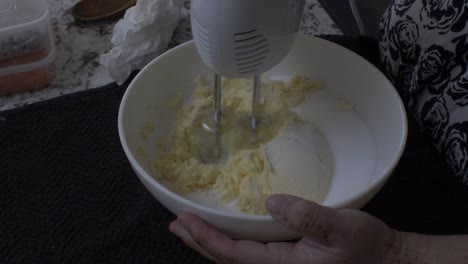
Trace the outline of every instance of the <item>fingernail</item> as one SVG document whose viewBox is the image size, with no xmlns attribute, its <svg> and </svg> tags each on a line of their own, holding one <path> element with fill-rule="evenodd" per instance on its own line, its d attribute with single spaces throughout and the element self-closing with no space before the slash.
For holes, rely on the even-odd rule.
<svg viewBox="0 0 468 264">
<path fill-rule="evenodd" d="M 185 230 L 189 230 L 190 227 L 193 222 L 193 220 L 189 218 L 187 214 L 186 213 L 182 213 L 178 216 L 177 221 L 181 228 L 184 228 Z"/>
<path fill-rule="evenodd" d="M 169 226 L 169 228 L 170 232 L 179 237 L 181 237 L 183 235 L 184 231 L 182 226 L 177 221 L 173 221 Z"/>
<path fill-rule="evenodd" d="M 270 214 L 275 215 L 279 215 L 281 212 L 282 208 L 286 205 L 287 201 L 287 200 L 284 196 L 280 195 L 271 195 L 267 200 L 266 207 Z"/>
</svg>

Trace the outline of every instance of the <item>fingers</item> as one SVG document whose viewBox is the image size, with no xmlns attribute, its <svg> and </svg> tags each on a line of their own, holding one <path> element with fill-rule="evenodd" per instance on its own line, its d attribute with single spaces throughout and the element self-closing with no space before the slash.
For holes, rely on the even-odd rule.
<svg viewBox="0 0 468 264">
<path fill-rule="evenodd" d="M 269 263 L 285 263 L 284 260 L 289 257 L 293 248 L 293 244 L 285 243 L 273 243 L 266 245 L 262 243 L 250 241 L 234 241 L 222 233 L 211 227 L 199 218 L 191 214 L 184 213 L 179 216 L 176 222 L 186 231 L 184 232 L 173 232 L 178 236 L 190 247 L 202 254 L 216 260 L 216 262 L 224 264 L 235 264 L 240 263 L 244 264 Z"/>
<path fill-rule="evenodd" d="M 191 214 L 181 214 L 178 218 L 178 222 L 186 229 L 188 234 L 194 241 L 219 263 L 239 263 L 235 254 L 231 254 L 234 242 L 225 236 L 225 235 L 210 227 L 199 218 Z"/>
<path fill-rule="evenodd" d="M 334 235 L 339 227 L 342 219 L 340 213 L 335 210 L 297 197 L 286 195 L 272 195 L 267 201 L 266 205 L 267 209 L 275 220 L 289 228 L 306 236 L 310 236 L 315 240 L 325 245 L 332 245 L 335 241 L 335 236 Z"/>
<path fill-rule="evenodd" d="M 196 243 L 186 229 L 177 221 L 173 221 L 169 226 L 169 230 L 175 235 L 179 237 L 185 244 L 205 257 L 211 261 L 216 262 L 216 260 L 211 256 Z"/>
</svg>

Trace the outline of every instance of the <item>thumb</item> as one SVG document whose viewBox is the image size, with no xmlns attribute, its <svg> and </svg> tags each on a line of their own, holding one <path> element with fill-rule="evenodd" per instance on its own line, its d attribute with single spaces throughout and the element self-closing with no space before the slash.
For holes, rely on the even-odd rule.
<svg viewBox="0 0 468 264">
<path fill-rule="evenodd" d="M 275 220 L 292 230 L 312 239 L 324 245 L 333 245 L 335 241 L 336 235 L 334 235 L 339 227 L 342 217 L 338 211 L 331 208 L 325 207 L 313 202 L 289 195 L 277 194 L 268 197 L 266 204 L 266 208 Z"/>
</svg>

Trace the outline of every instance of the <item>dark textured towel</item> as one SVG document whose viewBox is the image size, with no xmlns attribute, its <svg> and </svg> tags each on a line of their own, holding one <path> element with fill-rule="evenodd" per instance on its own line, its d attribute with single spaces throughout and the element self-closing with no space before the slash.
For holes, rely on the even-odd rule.
<svg viewBox="0 0 468 264">
<path fill-rule="evenodd" d="M 167 227 L 174 216 L 162 207 L 146 190 L 134 174 L 121 148 L 117 130 L 117 115 L 120 102 L 126 86 L 110 85 L 106 87 L 74 94 L 6 112 L 0 113 L 0 263 L 68 263 L 206 263 L 203 259 L 188 249 L 177 239 L 168 232 Z M 403 158 L 392 177 L 383 189 L 364 209 L 384 220 L 392 226 L 404 230 L 431 233 L 468 233 L 468 190 L 456 181 L 437 152 L 433 149 L 425 136 L 417 131 L 415 124 L 411 122 L 411 129 L 407 148 Z M 336 37 L 327 37 L 354 50 L 371 61 L 377 61 L 377 46 L 373 40 Z"/>
</svg>

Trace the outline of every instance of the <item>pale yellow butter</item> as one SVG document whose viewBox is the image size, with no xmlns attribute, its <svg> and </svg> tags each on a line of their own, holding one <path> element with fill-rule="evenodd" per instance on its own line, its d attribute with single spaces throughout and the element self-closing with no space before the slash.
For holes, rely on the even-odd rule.
<svg viewBox="0 0 468 264">
<path fill-rule="evenodd" d="M 265 148 L 266 144 L 272 140 L 282 128 L 300 120 L 298 116 L 291 109 L 301 103 L 308 94 L 321 88 L 321 84 L 304 77 L 296 76 L 286 83 L 279 81 L 262 84 L 262 100 L 261 110 L 263 114 L 258 132 L 258 146 L 254 148 L 245 142 L 253 136 L 249 128 L 248 116 L 251 112 L 252 98 L 252 81 L 243 79 L 223 79 L 223 97 L 222 101 L 223 109 L 223 149 L 227 152 L 224 159 L 218 164 L 205 164 L 196 158 L 197 149 L 203 147 L 197 137 L 197 128 L 208 113 L 212 112 L 213 98 L 213 89 L 207 85 L 205 80 L 197 78 L 193 101 L 180 107 L 172 139 L 154 161 L 151 165 L 154 172 L 164 179 L 170 189 L 182 195 L 196 191 L 215 190 L 222 193 L 222 202 L 228 203 L 234 201 L 241 212 L 255 214 L 267 214 L 264 206 L 266 198 L 272 193 L 270 183 L 273 172 L 267 158 Z"/>
</svg>

